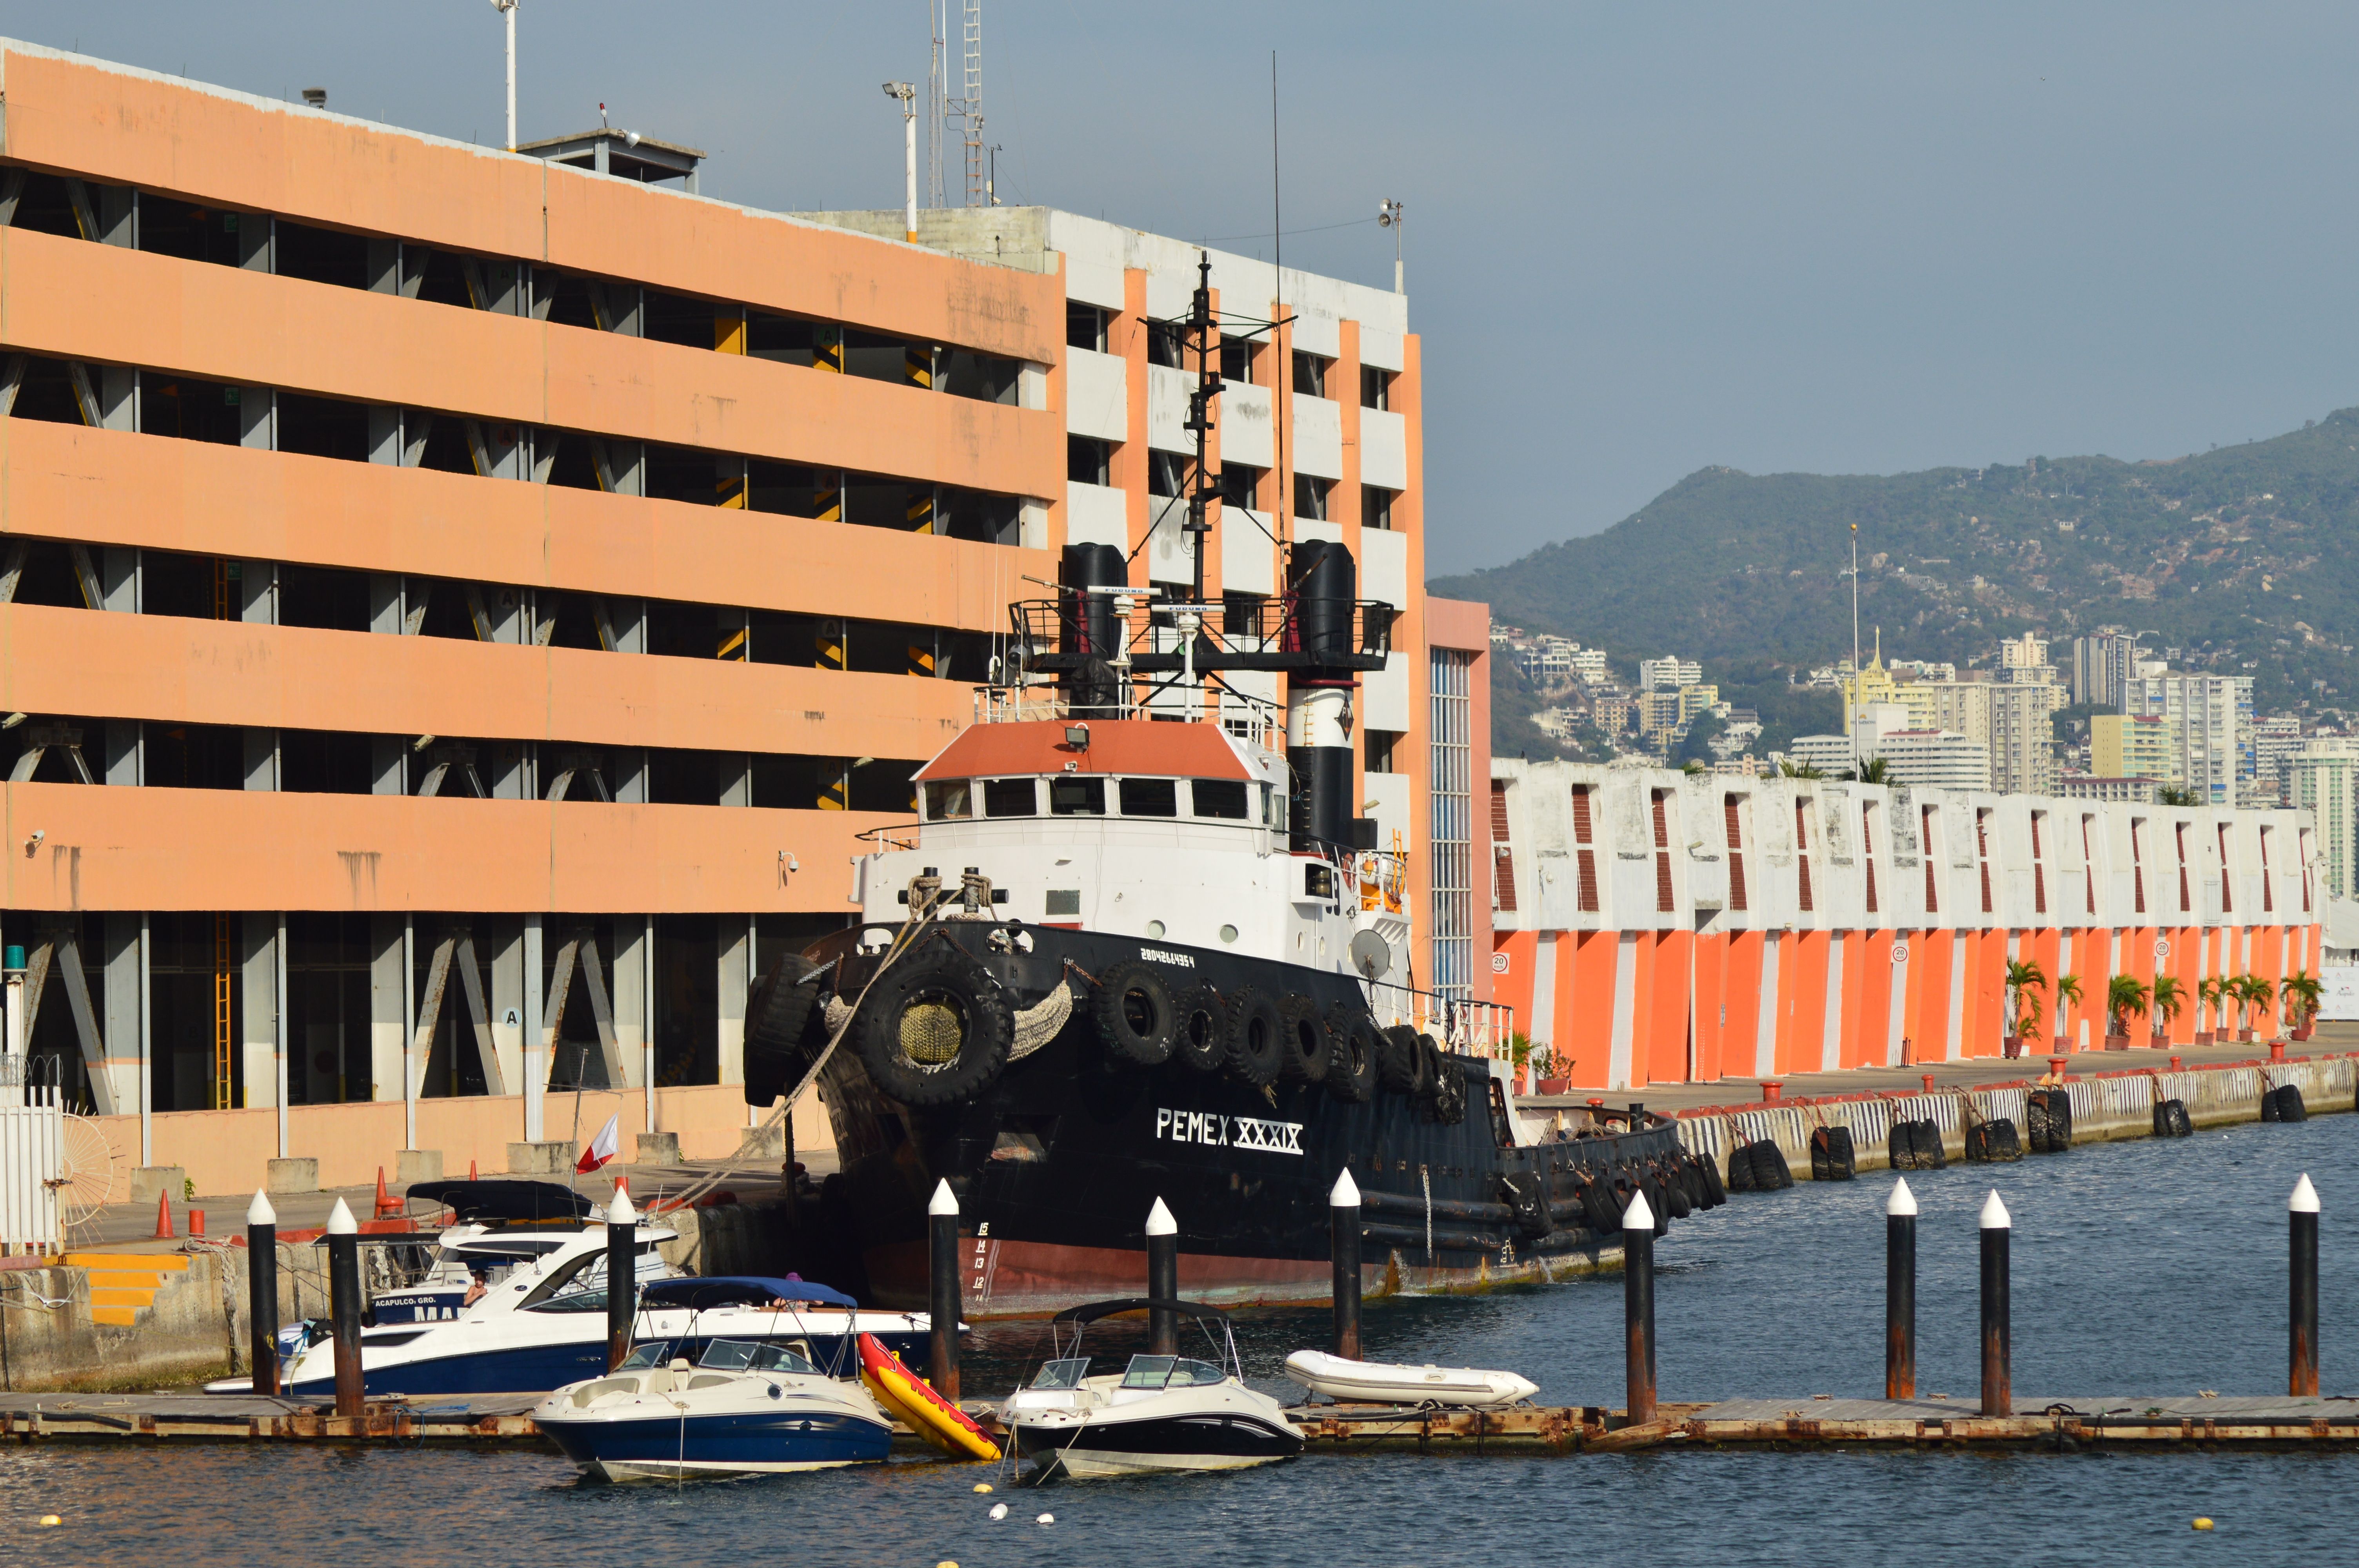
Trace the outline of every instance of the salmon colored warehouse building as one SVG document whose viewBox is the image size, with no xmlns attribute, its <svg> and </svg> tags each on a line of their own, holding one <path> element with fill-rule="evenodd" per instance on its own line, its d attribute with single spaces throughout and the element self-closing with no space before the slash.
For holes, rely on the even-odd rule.
<svg viewBox="0 0 2359 1568">
<path fill-rule="evenodd" d="M 2134 1015 L 2128 1043 L 2191 1043 L 2197 1032 L 2234 1027 L 2196 999 L 2205 978 L 2250 975 L 2275 984 L 2297 969 L 2318 974 L 2322 906 L 2309 813 L 2105 803 L 1785 778 L 1750 779 L 1501 759 L 1493 764 L 1495 987 L 1575 1087 L 1613 1088 L 1999 1055 L 2007 1029 L 2006 964 L 2031 959 L 2050 982 L 2027 1055 L 2103 1045 L 2112 977 L 2175 978 L 2185 1003 L 2174 1019 Z M 2055 1010 L 2054 980 L 2076 976 L 2083 1001 Z M 2245 1020 L 2265 1035 L 2280 1022 L 2274 1003 Z"/>
<path fill-rule="evenodd" d="M 1190 379 L 1164 328 L 1197 281 L 1192 247 L 1041 208 L 928 213 L 914 245 L 868 214 L 766 214 L 654 182 L 678 168 L 633 163 L 621 135 L 497 152 L 13 43 L 0 48 L 0 764 L 7 767 L 0 939 L 24 956 L 28 1063 L 103 1119 L 122 1162 L 209 1190 L 367 1182 L 378 1166 L 546 1170 L 609 1115 L 709 1157 L 738 1145 L 745 988 L 766 962 L 845 920 L 857 834 L 909 817 L 909 775 L 970 721 L 1027 579 L 1054 579 L 1068 542 L 1123 546 L 1137 584 L 1186 585 L 1196 568 L 1174 506 Z M 1208 595 L 1283 592 L 1283 540 L 1339 539 L 1358 561 L 1360 595 L 1397 608 L 1393 660 L 1354 695 L 1358 802 L 1415 852 L 1417 982 L 1479 1001 L 1490 994 L 1481 921 L 1487 637 L 1480 607 L 1425 604 L 1419 346 L 1400 295 L 1212 254 L 1229 388 L 1215 411 L 1223 492 L 1203 548 Z M 824 1114 L 804 1107 L 798 1141 L 824 1142 Z"/>
</svg>

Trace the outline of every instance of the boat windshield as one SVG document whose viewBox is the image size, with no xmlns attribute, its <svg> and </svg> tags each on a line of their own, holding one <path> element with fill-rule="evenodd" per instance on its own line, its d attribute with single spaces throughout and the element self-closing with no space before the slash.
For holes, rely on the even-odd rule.
<svg viewBox="0 0 2359 1568">
<path fill-rule="evenodd" d="M 1079 1389 L 1090 1363 L 1087 1358 L 1076 1357 L 1051 1360 L 1045 1363 L 1030 1385 L 1035 1390 L 1065 1390 Z"/>
<path fill-rule="evenodd" d="M 816 1375 L 818 1368 L 797 1351 L 783 1345 L 715 1338 L 707 1347 L 698 1365 L 702 1368 L 730 1371 L 758 1371 Z"/>
<path fill-rule="evenodd" d="M 1187 1357 L 1139 1355 L 1132 1357 L 1120 1387 L 1129 1390 L 1155 1390 L 1217 1384 L 1224 1379 L 1221 1368 L 1210 1363 Z"/>
<path fill-rule="evenodd" d="M 636 1346 L 616 1370 L 645 1369 L 668 1366 L 673 1353 L 673 1346 L 670 1340 L 642 1342 Z"/>
</svg>

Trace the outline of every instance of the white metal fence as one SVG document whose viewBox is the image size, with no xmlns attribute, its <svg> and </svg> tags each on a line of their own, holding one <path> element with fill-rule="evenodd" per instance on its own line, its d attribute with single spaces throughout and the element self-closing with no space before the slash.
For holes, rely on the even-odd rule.
<svg viewBox="0 0 2359 1568">
<path fill-rule="evenodd" d="M 60 1089 L 54 1085 L 20 1086 L 0 1084 L 0 1243 L 54 1250 L 62 1245 L 63 1231 L 60 1220 L 60 1184 L 64 1178 L 64 1119 Z"/>
</svg>

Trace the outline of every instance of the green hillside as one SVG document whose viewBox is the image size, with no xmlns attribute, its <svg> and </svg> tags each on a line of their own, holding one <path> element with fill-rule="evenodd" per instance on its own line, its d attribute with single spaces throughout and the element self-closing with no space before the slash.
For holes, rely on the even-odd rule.
<svg viewBox="0 0 2359 1568">
<path fill-rule="evenodd" d="M 2184 650 L 2175 666 L 2256 676 L 2259 709 L 2341 708 L 2359 688 L 2352 640 L 2359 632 L 2359 560 L 2346 545 L 2359 535 L 2359 409 L 2347 409 L 2276 438 L 2166 461 L 2036 458 L 2017 465 L 1882 476 L 1750 475 L 1722 467 L 1697 471 L 1603 534 L 1549 546 L 1506 567 L 1432 582 L 1433 592 L 1489 601 L 1496 620 L 1604 647 L 1619 664 L 1672 652 L 1706 662 L 1766 659 L 1790 665 L 1823 664 L 1849 652 L 1849 529 L 1859 525 L 1862 627 L 1882 627 L 1886 655 L 1964 662 L 2027 630 L 2061 642 L 2101 624 L 2157 633 L 2147 646 Z M 2050 654 L 2069 665 L 2069 645 Z"/>
</svg>

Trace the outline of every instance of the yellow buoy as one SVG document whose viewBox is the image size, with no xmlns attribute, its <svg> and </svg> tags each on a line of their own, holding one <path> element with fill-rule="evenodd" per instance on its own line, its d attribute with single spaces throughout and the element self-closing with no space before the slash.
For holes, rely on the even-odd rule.
<svg viewBox="0 0 2359 1568">
<path fill-rule="evenodd" d="M 62 1521 L 61 1517 L 56 1514 L 48 1514 L 41 1517 L 38 1522 L 43 1527 L 56 1527 L 61 1525 Z"/>
<path fill-rule="evenodd" d="M 973 1487 L 973 1491 L 978 1494 L 990 1494 L 993 1490 L 992 1486 L 986 1483 L 979 1483 Z"/>
<path fill-rule="evenodd" d="M 2198 1517 L 2192 1520 L 2192 1530 L 2199 1531 L 2209 1531 L 2214 1529 L 2213 1520 L 2208 1517 Z"/>
</svg>

